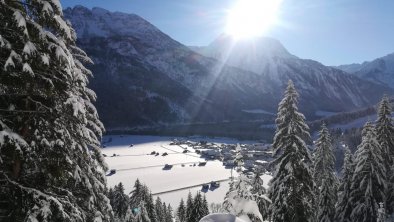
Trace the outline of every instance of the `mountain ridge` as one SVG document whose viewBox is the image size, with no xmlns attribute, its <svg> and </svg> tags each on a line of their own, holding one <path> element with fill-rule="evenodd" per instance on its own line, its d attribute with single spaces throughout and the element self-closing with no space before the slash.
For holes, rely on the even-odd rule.
<svg viewBox="0 0 394 222">
<path fill-rule="evenodd" d="M 394 89 L 394 53 L 390 53 L 382 57 L 380 57 L 371 61 L 366 61 L 362 63 L 355 63 L 346 65 L 342 65 L 335 67 L 364 79 L 380 84 L 388 86 Z"/>
<path fill-rule="evenodd" d="M 301 110 L 312 117 L 317 110 L 336 111 L 344 111 L 374 103 L 379 99 L 380 95 L 363 94 L 362 90 L 376 88 L 376 85 L 347 74 L 334 68 L 326 67 L 313 60 L 302 60 L 276 45 L 271 50 L 279 55 L 269 57 L 269 66 L 260 72 L 234 64 L 229 64 L 218 58 L 209 57 L 193 51 L 170 37 L 142 18 L 133 14 L 119 13 L 97 8 L 90 10 L 81 6 L 65 9 L 63 14 L 72 24 L 78 35 L 78 45 L 85 50 L 95 63 L 90 68 L 96 77 L 90 81 L 98 96 L 97 108 L 102 119 L 107 128 L 113 128 L 164 125 L 176 123 L 233 121 L 253 121 L 257 119 L 272 118 L 272 115 L 247 113 L 241 110 L 263 109 L 269 112 L 275 112 L 286 82 L 290 79 L 294 81 L 301 95 Z M 385 92 L 386 88 L 377 88 L 377 94 Z M 254 67 L 261 68 L 258 64 Z M 318 87 L 313 86 L 318 83 Z"/>
</svg>

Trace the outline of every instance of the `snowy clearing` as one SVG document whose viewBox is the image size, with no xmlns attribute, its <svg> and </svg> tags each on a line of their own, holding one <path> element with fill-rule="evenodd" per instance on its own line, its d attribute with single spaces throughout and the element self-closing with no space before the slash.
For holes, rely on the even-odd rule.
<svg viewBox="0 0 394 222">
<path fill-rule="evenodd" d="M 225 195 L 229 188 L 228 182 L 231 175 L 231 169 L 226 168 L 221 161 L 215 160 L 208 160 L 201 158 L 199 154 L 194 153 L 194 149 L 185 145 L 168 145 L 172 142 L 172 137 L 151 136 L 138 136 L 130 135 L 126 136 L 118 135 L 113 135 L 102 138 L 106 146 L 101 152 L 106 155 L 106 161 L 110 169 L 115 169 L 117 173 L 107 176 L 107 181 L 110 188 L 121 182 L 124 184 L 126 195 L 132 190 L 134 183 L 137 178 L 151 189 L 155 199 L 158 195 L 164 202 L 169 203 L 175 208 L 177 207 L 181 198 L 186 199 L 189 191 L 194 195 L 198 191 L 205 193 L 208 202 L 222 203 Z M 214 138 L 190 137 L 188 138 L 178 138 L 183 140 L 196 141 L 205 140 L 209 142 L 232 144 L 240 142 L 236 140 L 227 138 Z M 210 188 L 207 190 L 202 190 L 202 184 L 211 182 L 212 181 L 220 181 L 220 186 L 217 188 Z M 271 177 L 270 175 L 264 175 L 263 177 L 266 187 Z M 206 166 L 198 166 L 198 163 L 207 161 Z M 173 167 L 169 169 L 164 168 L 165 164 L 169 164 Z M 181 153 L 185 148 L 189 149 L 190 153 Z M 160 155 L 150 155 L 154 151 Z M 166 152 L 168 156 L 162 156 Z M 232 175 L 236 175 L 235 170 Z M 248 144 L 252 141 L 246 141 Z M 113 153 L 117 155 L 112 157 Z"/>
</svg>

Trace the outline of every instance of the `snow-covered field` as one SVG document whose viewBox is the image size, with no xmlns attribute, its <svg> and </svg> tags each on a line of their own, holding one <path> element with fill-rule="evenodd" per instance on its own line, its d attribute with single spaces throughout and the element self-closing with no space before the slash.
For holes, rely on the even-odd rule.
<svg viewBox="0 0 394 222">
<path fill-rule="evenodd" d="M 169 145 L 173 137 L 147 136 L 138 136 L 130 135 L 126 136 L 114 135 L 103 137 L 103 142 L 107 142 L 106 147 L 102 149 L 103 154 L 107 155 L 106 161 L 110 169 L 116 169 L 116 173 L 107 177 L 108 185 L 112 187 L 120 182 L 124 184 L 127 195 L 132 190 L 134 183 L 137 178 L 148 186 L 154 195 L 154 199 L 158 195 L 164 202 L 169 203 L 174 207 L 177 207 L 181 198 L 186 199 L 189 191 L 194 195 L 198 191 L 204 192 L 209 202 L 221 203 L 229 187 L 228 184 L 231 173 L 231 169 L 225 168 L 221 162 L 217 160 L 207 162 L 206 166 L 198 166 L 198 162 L 207 161 L 194 152 L 194 150 L 186 145 Z M 209 142 L 233 144 L 240 141 L 226 138 L 221 138 L 213 139 L 197 137 L 187 138 L 187 140 L 196 141 L 205 140 Z M 215 189 L 201 190 L 201 184 L 208 183 L 211 181 L 220 181 L 220 187 Z M 170 169 L 164 169 L 164 164 L 170 164 L 174 166 Z M 186 153 L 182 153 L 185 147 L 192 152 Z M 265 175 L 265 182 L 267 183 L 271 176 Z M 160 155 L 151 155 L 152 151 L 159 152 Z M 166 157 L 161 155 L 165 152 L 169 153 Z M 112 141 L 107 143 L 111 137 Z M 113 153 L 117 155 L 112 157 Z"/>
</svg>

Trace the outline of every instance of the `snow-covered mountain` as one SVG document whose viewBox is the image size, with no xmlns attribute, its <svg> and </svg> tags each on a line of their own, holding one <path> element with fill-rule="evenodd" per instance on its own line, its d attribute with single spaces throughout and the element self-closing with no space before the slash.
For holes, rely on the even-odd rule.
<svg viewBox="0 0 394 222">
<path fill-rule="evenodd" d="M 364 62 L 361 64 L 357 64 L 341 65 L 337 67 L 337 68 L 365 79 L 394 88 L 394 53 L 392 53 L 380 58 L 374 60 L 369 62 Z"/>
<path fill-rule="evenodd" d="M 290 54 L 278 41 L 271 39 L 259 39 L 254 42 L 239 42 L 235 44 L 224 37 L 217 40 L 208 47 L 198 53 L 174 40 L 138 15 L 113 12 L 98 8 L 88 9 L 81 6 L 65 9 L 64 15 L 71 22 L 77 33 L 80 47 L 85 50 L 95 63 L 91 68 L 95 76 L 91 81 L 91 86 L 98 95 L 97 107 L 101 118 L 108 128 L 116 128 L 174 123 L 201 122 L 245 121 L 267 117 L 272 118 L 272 115 L 265 113 L 275 112 L 287 80 L 292 78 L 301 95 L 300 110 L 312 117 L 317 110 L 334 111 L 350 110 L 377 102 L 383 93 L 392 93 L 389 89 L 347 74 L 337 69 L 324 66 L 318 62 L 300 59 Z M 265 110 L 259 113 L 244 112 L 244 110 Z"/>
<path fill-rule="evenodd" d="M 286 83 L 288 79 L 292 79 L 300 92 L 301 96 L 305 98 L 316 107 L 321 106 L 325 103 L 335 105 L 338 109 L 328 108 L 332 111 L 336 110 L 338 111 L 356 107 L 361 107 L 370 102 L 372 98 L 367 95 L 365 90 L 372 91 L 380 96 L 381 91 L 375 85 L 353 76 L 347 74 L 341 70 L 334 68 L 325 66 L 318 62 L 306 59 L 301 59 L 289 53 L 279 41 L 271 38 L 257 38 L 253 40 L 235 41 L 231 36 L 222 35 L 206 47 L 192 47 L 193 50 L 203 55 L 220 60 L 228 65 L 250 71 L 259 75 L 264 79 L 269 80 L 276 85 L 274 88 L 278 89 Z M 320 100 L 319 102 L 315 103 L 316 100 Z"/>
</svg>

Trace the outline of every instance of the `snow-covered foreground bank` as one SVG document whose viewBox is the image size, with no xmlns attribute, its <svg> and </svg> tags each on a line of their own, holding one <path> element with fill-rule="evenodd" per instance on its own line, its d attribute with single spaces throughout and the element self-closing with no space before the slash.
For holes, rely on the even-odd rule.
<svg viewBox="0 0 394 222">
<path fill-rule="evenodd" d="M 134 182 L 138 178 L 141 182 L 146 184 L 151 190 L 155 197 L 159 196 L 164 202 L 169 203 L 174 207 L 177 207 L 181 198 L 186 199 L 189 191 L 194 194 L 198 191 L 202 191 L 206 195 L 208 202 L 220 203 L 223 202 L 224 197 L 229 188 L 228 182 L 231 175 L 231 169 L 226 168 L 221 161 L 216 160 L 212 161 L 201 158 L 199 154 L 194 153 L 194 149 L 185 145 L 169 145 L 174 137 L 147 136 L 121 135 L 113 135 L 103 137 L 106 147 L 101 151 L 107 156 L 106 161 L 110 169 L 116 169 L 116 173 L 112 175 L 107 176 L 108 185 L 112 187 L 121 182 L 123 183 L 127 194 L 133 189 Z M 231 144 L 240 142 L 234 139 L 222 138 L 212 139 L 196 137 L 186 139 L 192 141 L 196 141 L 205 140 L 209 142 Z M 211 182 L 212 181 L 220 181 L 220 187 L 214 189 L 202 190 L 202 184 Z M 264 181 L 266 186 L 271 176 L 264 174 Z M 172 169 L 164 169 L 165 164 L 173 165 Z M 198 166 L 198 163 L 207 161 L 206 166 Z M 190 153 L 182 153 L 185 148 L 189 149 Z M 160 155 L 150 155 L 154 151 Z M 166 152 L 168 156 L 162 156 Z M 234 176 L 236 171 L 233 171 Z M 114 153 L 116 156 L 112 157 Z"/>
</svg>

